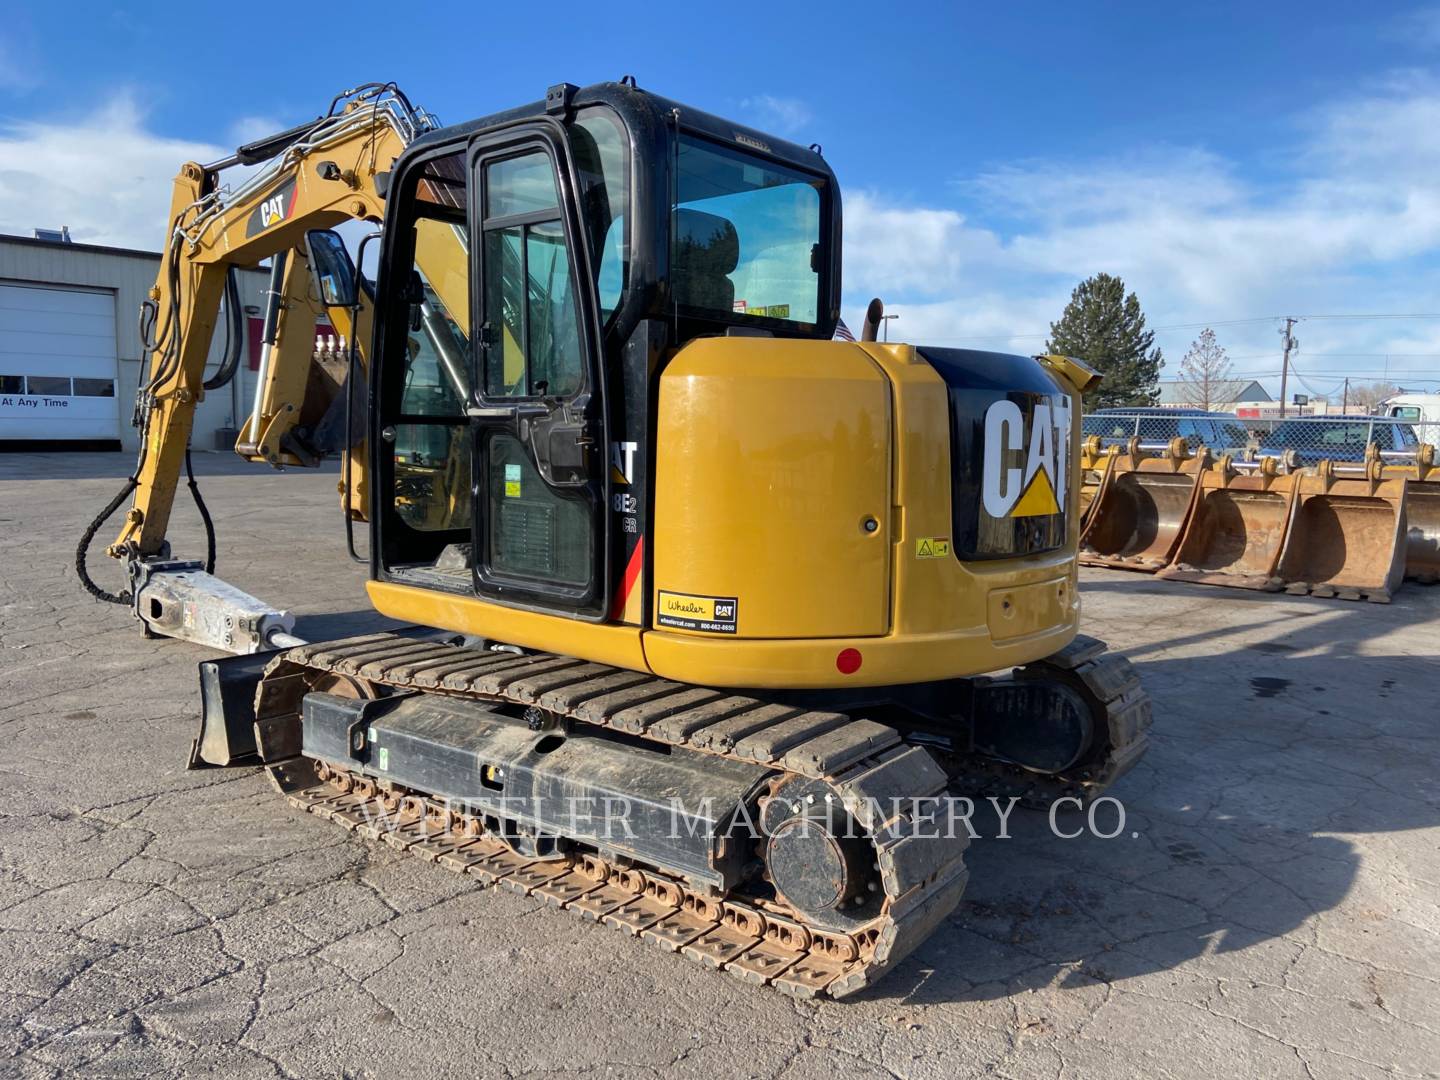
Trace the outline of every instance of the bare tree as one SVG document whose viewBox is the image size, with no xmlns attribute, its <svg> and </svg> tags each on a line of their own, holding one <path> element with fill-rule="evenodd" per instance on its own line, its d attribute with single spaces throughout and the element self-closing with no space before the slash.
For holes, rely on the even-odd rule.
<svg viewBox="0 0 1440 1080">
<path fill-rule="evenodd" d="M 1387 381 L 1379 381 L 1368 384 L 1351 384 L 1349 388 L 1347 411 L 1372 414 L 1382 400 L 1400 392 L 1397 386 Z"/>
<path fill-rule="evenodd" d="M 1181 387 L 1190 402 L 1208 411 L 1216 406 L 1233 404 L 1237 389 L 1230 377 L 1231 364 L 1224 348 L 1218 345 L 1214 331 L 1206 327 L 1199 335 L 1183 358 L 1180 365 Z"/>
</svg>

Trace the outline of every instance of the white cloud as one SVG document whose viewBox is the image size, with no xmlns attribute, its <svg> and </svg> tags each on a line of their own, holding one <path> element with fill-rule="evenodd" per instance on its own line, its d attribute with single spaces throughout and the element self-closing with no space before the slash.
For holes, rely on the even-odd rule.
<svg viewBox="0 0 1440 1080">
<path fill-rule="evenodd" d="M 809 124 L 813 116 L 811 109 L 806 103 L 798 99 L 765 94 L 759 94 L 741 100 L 740 105 L 754 117 L 753 125 L 764 130 L 770 130 L 787 137 L 797 135 Z"/>
<path fill-rule="evenodd" d="M 91 115 L 67 122 L 25 122 L 0 125 L 0 231 L 27 236 L 34 227 L 69 226 L 75 241 L 158 250 L 163 243 L 173 177 L 187 160 L 214 161 L 227 152 L 215 145 L 164 137 L 147 129 L 142 114 L 129 96 L 119 96 Z"/>
<path fill-rule="evenodd" d="M 242 146 L 269 136 L 292 127 L 294 123 L 288 123 L 264 116 L 245 116 L 238 119 L 228 127 L 229 140 L 237 146 Z"/>
<path fill-rule="evenodd" d="M 956 342 L 970 334 L 1018 334 L 1015 348 L 1036 346 L 1076 282 L 1099 270 L 1121 275 L 1139 295 L 1152 326 L 1292 313 L 1431 312 L 1440 310 L 1440 186 L 1440 81 L 1402 73 L 1371 89 L 1296 120 L 1296 143 L 1281 163 L 1282 180 L 1249 178 L 1241 166 L 1204 148 L 1166 147 L 1128 149 L 1106 160 L 1011 163 L 956 182 L 954 205 L 903 206 L 870 191 L 848 197 L 846 205 L 846 309 L 878 293 L 902 318 L 894 329 L 911 339 Z M 1310 371 L 1370 367 L 1369 359 L 1325 361 L 1320 352 L 1440 352 L 1440 319 L 1432 324 L 1318 321 L 1305 328 Z M 1266 322 L 1216 331 L 1236 355 L 1278 353 L 1273 326 Z M 1161 343 L 1176 363 L 1196 331 L 1162 332 Z M 1440 375 L 1440 363 L 1413 358 L 1401 366 Z"/>
</svg>

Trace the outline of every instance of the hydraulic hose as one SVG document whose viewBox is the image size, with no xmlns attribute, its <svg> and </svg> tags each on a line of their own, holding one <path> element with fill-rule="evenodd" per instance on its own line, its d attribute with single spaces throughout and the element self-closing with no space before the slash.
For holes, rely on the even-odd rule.
<svg viewBox="0 0 1440 1080">
<path fill-rule="evenodd" d="M 75 568 L 83 587 L 98 601 L 128 606 L 133 596 L 129 589 L 113 592 L 108 592 L 95 583 L 89 574 L 86 563 L 88 550 L 96 533 L 138 485 L 137 477 L 132 475 L 125 484 L 106 506 L 91 522 L 82 536 L 75 553 Z"/>
<path fill-rule="evenodd" d="M 201 494 L 193 472 L 190 449 L 187 444 L 185 455 L 187 483 L 194 501 L 202 519 L 206 533 L 207 551 L 205 566 L 205 573 L 213 574 L 216 560 L 216 536 L 213 521 Z"/>
<path fill-rule="evenodd" d="M 215 390 L 223 388 L 232 381 L 238 369 L 244 334 L 241 316 L 239 291 L 236 268 L 232 264 L 227 271 L 224 299 L 226 311 L 225 344 L 220 365 L 215 374 L 203 383 L 204 390 Z"/>
</svg>

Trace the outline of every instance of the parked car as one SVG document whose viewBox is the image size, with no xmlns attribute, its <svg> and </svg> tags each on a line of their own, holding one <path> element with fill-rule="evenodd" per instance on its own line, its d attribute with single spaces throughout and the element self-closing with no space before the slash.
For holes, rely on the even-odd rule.
<svg viewBox="0 0 1440 1080">
<path fill-rule="evenodd" d="M 1286 451 L 1293 450 L 1300 465 L 1312 466 L 1323 460 L 1342 462 L 1363 462 L 1368 441 L 1374 441 L 1382 453 L 1413 453 L 1419 442 L 1412 425 L 1385 416 L 1345 415 L 1283 420 L 1262 438 L 1256 457 L 1283 457 Z"/>
<path fill-rule="evenodd" d="M 1216 454 L 1242 451 L 1249 441 L 1248 432 L 1233 414 L 1196 409 L 1155 407 L 1101 409 L 1082 417 L 1082 432 L 1085 436 L 1100 435 L 1104 446 L 1123 445 L 1138 434 L 1143 444 L 1166 444 L 1176 437 L 1184 437 L 1193 449 L 1203 445 Z"/>
</svg>

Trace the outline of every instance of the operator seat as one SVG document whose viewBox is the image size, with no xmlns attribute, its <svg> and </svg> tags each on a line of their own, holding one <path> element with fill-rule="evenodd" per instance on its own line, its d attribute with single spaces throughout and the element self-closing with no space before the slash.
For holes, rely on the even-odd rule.
<svg viewBox="0 0 1440 1080">
<path fill-rule="evenodd" d="M 738 267 L 739 243 L 737 231 L 730 219 L 686 208 L 678 208 L 674 215 L 674 251 L 671 278 L 675 304 L 729 313 L 734 303 L 734 285 L 729 276 Z"/>
</svg>

